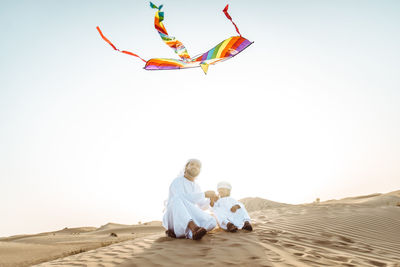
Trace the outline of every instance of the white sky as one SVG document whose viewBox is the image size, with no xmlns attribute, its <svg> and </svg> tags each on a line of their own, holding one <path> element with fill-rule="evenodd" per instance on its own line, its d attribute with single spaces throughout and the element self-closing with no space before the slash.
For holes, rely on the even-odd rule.
<svg viewBox="0 0 400 267">
<path fill-rule="evenodd" d="M 220 180 L 230 181 L 233 186 L 232 195 L 238 198 L 256 196 L 287 203 L 311 202 L 318 197 L 324 200 L 400 189 L 400 68 L 399 1 L 227 1 L 164 1 L 165 25 L 169 33 L 183 42 L 192 56 L 206 51 L 221 41 L 235 34 L 234 28 L 221 12 L 225 4 L 230 3 L 230 13 L 243 35 L 255 43 L 235 58 L 210 68 L 206 77 L 200 68 L 180 71 L 144 71 L 141 60 L 114 52 L 100 37 L 95 28 L 97 24 L 117 47 L 137 53 L 147 59 L 154 57 L 178 58 L 161 40 L 153 27 L 154 10 L 149 9 L 147 1 L 11 1 L 2 1 L 0 11 L 0 74 L 0 236 L 47 231 L 76 226 L 99 226 L 108 222 L 132 224 L 138 221 L 162 220 L 163 200 L 167 198 L 169 184 L 188 158 L 199 158 L 203 163 L 203 169 L 198 181 L 203 189 L 215 189 Z"/>
</svg>

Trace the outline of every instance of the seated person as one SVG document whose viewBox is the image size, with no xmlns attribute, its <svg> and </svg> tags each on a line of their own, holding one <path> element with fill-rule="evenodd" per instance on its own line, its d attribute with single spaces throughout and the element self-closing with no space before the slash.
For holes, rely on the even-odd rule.
<svg viewBox="0 0 400 267">
<path fill-rule="evenodd" d="M 252 226 L 250 222 L 250 218 L 243 204 L 231 197 L 230 198 L 231 186 L 228 182 L 220 182 L 217 187 L 219 195 L 219 199 L 215 202 L 211 201 L 210 205 L 213 207 L 213 211 L 218 223 L 222 229 L 226 230 L 230 232 L 235 232 L 239 229 L 243 229 L 245 230 L 252 231 Z"/>
<path fill-rule="evenodd" d="M 178 238 L 186 238 L 196 240 L 202 239 L 205 234 L 213 229 L 217 224 L 216 219 L 204 210 L 210 208 L 210 201 L 215 202 L 217 199 L 216 193 L 213 191 L 202 192 L 196 181 L 201 169 L 201 162 L 195 159 L 191 159 L 186 164 L 184 170 L 181 175 L 174 179 L 169 188 L 169 196 L 163 219 L 163 225 L 166 229 L 166 233 L 169 237 Z"/>
</svg>

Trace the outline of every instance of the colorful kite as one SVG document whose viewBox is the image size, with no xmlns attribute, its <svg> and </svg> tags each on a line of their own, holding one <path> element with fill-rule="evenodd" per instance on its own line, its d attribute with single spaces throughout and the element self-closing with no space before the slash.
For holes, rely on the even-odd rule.
<svg viewBox="0 0 400 267">
<path fill-rule="evenodd" d="M 96 28 L 103 39 L 113 47 L 113 49 L 119 52 L 134 56 L 139 58 L 146 63 L 144 69 L 149 70 L 160 70 L 183 69 L 188 68 L 201 67 L 205 74 L 207 73 L 209 65 L 213 65 L 231 58 L 241 52 L 253 43 L 241 36 L 238 28 L 232 19 L 228 12 L 229 4 L 222 10 L 226 16 L 233 24 L 239 36 L 233 36 L 223 41 L 208 51 L 198 56 L 191 58 L 188 53 L 184 45 L 174 37 L 169 35 L 165 27 L 162 22 L 164 19 L 164 12 L 160 12 L 163 5 L 157 6 L 150 2 L 150 7 L 157 10 L 155 16 L 154 25 L 162 40 L 177 53 L 180 59 L 154 58 L 146 61 L 138 55 L 128 51 L 117 49 L 103 34 L 98 26 Z"/>
</svg>

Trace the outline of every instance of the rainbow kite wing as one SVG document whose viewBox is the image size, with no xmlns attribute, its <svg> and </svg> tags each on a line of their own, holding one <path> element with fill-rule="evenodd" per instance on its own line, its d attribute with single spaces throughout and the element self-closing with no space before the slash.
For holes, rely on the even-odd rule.
<svg viewBox="0 0 400 267">
<path fill-rule="evenodd" d="M 253 43 L 245 38 L 239 36 L 235 36 L 227 39 L 223 41 L 216 46 L 205 53 L 193 59 L 193 61 L 207 62 L 207 63 L 211 64 L 217 60 L 221 59 L 230 58 L 236 55 Z"/>
<path fill-rule="evenodd" d="M 183 69 L 188 68 L 201 67 L 206 75 L 207 73 L 209 65 L 213 65 L 219 62 L 221 62 L 233 57 L 241 52 L 253 43 L 248 40 L 241 35 L 238 28 L 228 13 L 228 6 L 227 4 L 223 11 L 226 16 L 233 24 L 239 36 L 233 36 L 223 41 L 208 51 L 200 55 L 193 58 L 190 57 L 184 45 L 178 40 L 168 34 L 162 22 L 164 19 L 164 12 L 160 11 L 163 5 L 157 6 L 150 2 L 150 7 L 156 10 L 154 25 L 162 40 L 177 53 L 181 59 L 154 58 L 147 61 L 132 52 L 117 49 L 102 33 L 98 26 L 97 29 L 103 39 L 113 47 L 113 49 L 119 52 L 137 57 L 146 62 L 144 69 L 149 70 L 162 70 Z"/>
<path fill-rule="evenodd" d="M 203 65 L 204 66 L 210 65 L 213 65 L 217 63 L 228 59 L 233 57 L 241 52 L 253 43 L 248 40 L 240 36 L 235 36 L 227 39 L 223 41 L 216 46 L 205 53 L 191 60 L 194 62 L 200 62 L 200 66 L 204 69 Z"/>
<path fill-rule="evenodd" d="M 186 64 L 184 61 L 175 59 L 158 58 L 154 58 L 149 60 L 148 60 L 144 68 L 147 70 L 166 70 L 179 69 L 186 68 Z"/>
<path fill-rule="evenodd" d="M 236 55 L 253 43 L 245 38 L 239 36 L 235 36 L 227 39 L 223 41 L 213 48 L 206 52 L 188 61 L 184 61 L 175 59 L 163 59 L 161 58 L 151 59 L 146 63 L 145 68 L 147 70 L 161 70 L 180 69 L 197 67 L 201 67 L 207 74 L 208 65 L 213 65 L 217 63 L 228 59 Z"/>
</svg>

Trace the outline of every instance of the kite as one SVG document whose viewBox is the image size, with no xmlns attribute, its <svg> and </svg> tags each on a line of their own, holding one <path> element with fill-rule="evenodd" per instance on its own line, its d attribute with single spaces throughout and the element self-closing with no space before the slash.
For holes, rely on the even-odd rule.
<svg viewBox="0 0 400 267">
<path fill-rule="evenodd" d="M 230 38 L 224 40 L 211 49 L 204 53 L 194 57 L 190 57 L 185 46 L 173 36 L 169 35 L 163 23 L 164 17 L 164 12 L 161 12 L 163 5 L 157 6 L 150 2 L 150 7 L 157 10 L 156 11 L 154 22 L 155 29 L 157 30 L 161 38 L 181 59 L 159 58 L 153 58 L 149 60 L 146 60 L 134 53 L 116 48 L 103 34 L 98 25 L 96 28 L 104 41 L 105 41 L 115 50 L 122 53 L 137 57 L 146 63 L 144 69 L 149 70 L 161 70 L 184 69 L 188 68 L 201 67 L 205 74 L 207 74 L 209 65 L 213 65 L 220 62 L 224 61 L 233 57 L 241 52 L 253 43 L 242 36 L 237 26 L 233 21 L 228 12 L 229 4 L 223 10 L 226 17 L 231 21 L 239 35 L 230 37 Z"/>
</svg>

